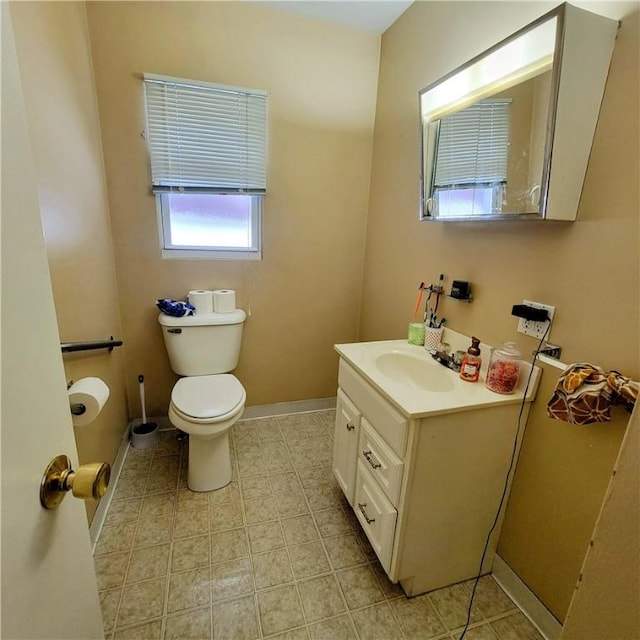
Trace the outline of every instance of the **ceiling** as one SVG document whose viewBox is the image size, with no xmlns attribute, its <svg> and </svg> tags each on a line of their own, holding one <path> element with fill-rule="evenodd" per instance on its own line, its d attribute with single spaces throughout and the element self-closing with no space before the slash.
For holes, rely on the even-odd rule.
<svg viewBox="0 0 640 640">
<path fill-rule="evenodd" d="M 333 21 L 358 29 L 381 34 L 412 4 L 413 0 L 279 0 L 275 0 L 263 3 L 275 8 L 305 16 Z"/>
</svg>

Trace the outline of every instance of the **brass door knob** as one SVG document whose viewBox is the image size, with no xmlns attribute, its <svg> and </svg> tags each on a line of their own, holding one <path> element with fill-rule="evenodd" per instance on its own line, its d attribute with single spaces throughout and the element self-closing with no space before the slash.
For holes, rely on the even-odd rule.
<svg viewBox="0 0 640 640">
<path fill-rule="evenodd" d="M 99 499 L 105 494 L 110 478 L 110 465 L 105 462 L 91 463 L 80 466 L 77 471 L 73 471 L 70 461 L 66 455 L 60 455 L 53 458 L 47 467 L 43 476 L 40 488 L 40 502 L 45 509 L 55 509 L 63 500 L 67 492 L 71 491 L 74 496 L 83 499 Z"/>
</svg>

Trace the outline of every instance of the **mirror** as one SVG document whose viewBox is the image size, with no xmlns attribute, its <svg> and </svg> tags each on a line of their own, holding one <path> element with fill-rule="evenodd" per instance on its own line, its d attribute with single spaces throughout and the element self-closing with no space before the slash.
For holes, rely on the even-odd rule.
<svg viewBox="0 0 640 640">
<path fill-rule="evenodd" d="M 574 220 L 576 213 L 617 26 L 616 21 L 564 4 L 420 92 L 420 110 L 422 129 L 421 219 L 443 221 L 540 218 Z"/>
</svg>

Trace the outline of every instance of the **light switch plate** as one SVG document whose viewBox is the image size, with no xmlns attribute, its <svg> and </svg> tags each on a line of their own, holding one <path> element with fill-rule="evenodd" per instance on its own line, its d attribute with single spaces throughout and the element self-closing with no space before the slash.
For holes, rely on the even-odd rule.
<svg viewBox="0 0 640 640">
<path fill-rule="evenodd" d="M 519 318 L 517 331 L 524 334 L 540 339 L 544 337 L 548 340 L 550 331 L 548 329 L 552 320 L 555 310 L 555 306 L 524 300 L 523 304 L 534 308 L 547 310 L 549 318 L 549 321 L 535 321 L 527 320 L 523 318 Z"/>
</svg>

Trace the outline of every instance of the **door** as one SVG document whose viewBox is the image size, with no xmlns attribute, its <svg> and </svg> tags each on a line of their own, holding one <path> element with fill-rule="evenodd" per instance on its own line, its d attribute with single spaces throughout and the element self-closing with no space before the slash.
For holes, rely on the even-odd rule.
<svg viewBox="0 0 640 640">
<path fill-rule="evenodd" d="M 42 229 L 8 3 L 1 3 L 2 21 L 2 178 L 1 193 L 2 341 L 1 523 L 1 635 L 3 639 L 103 638 L 100 608 L 84 504 L 69 495 L 56 510 L 47 511 L 39 503 L 39 489 L 42 475 L 50 459 L 59 454 L 66 454 L 77 469 L 77 459 Z"/>
</svg>

